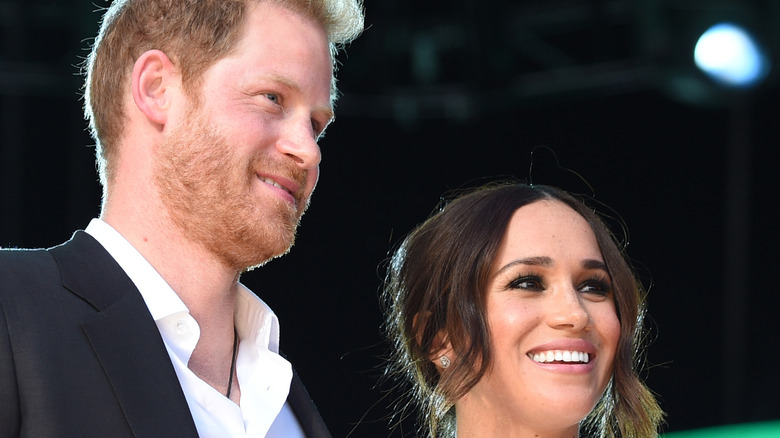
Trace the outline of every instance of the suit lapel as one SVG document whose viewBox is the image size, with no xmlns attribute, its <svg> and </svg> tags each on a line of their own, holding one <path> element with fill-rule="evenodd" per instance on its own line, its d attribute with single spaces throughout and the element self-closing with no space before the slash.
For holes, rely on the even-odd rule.
<svg viewBox="0 0 780 438">
<path fill-rule="evenodd" d="M 293 369 L 293 376 L 289 394 L 287 399 L 292 409 L 305 433 L 308 438 L 331 438 L 331 435 L 312 400 L 294 368 Z"/>
<path fill-rule="evenodd" d="M 114 260 L 97 241 L 84 232 L 77 232 L 69 242 L 51 250 L 61 269 L 64 286 L 94 306 L 99 311 L 83 321 L 82 328 L 104 370 L 123 409 L 129 425 L 136 437 L 198 437 L 187 403 L 157 327 L 136 287 Z"/>
<path fill-rule="evenodd" d="M 120 267 L 101 245 L 85 232 L 79 230 L 70 241 L 50 250 L 60 267 L 64 287 L 91 304 L 98 312 L 83 321 L 82 328 L 106 374 L 124 411 L 127 420 L 135 436 L 139 438 L 178 437 L 198 437 L 187 403 L 157 327 L 136 287 Z M 308 438 L 332 438 L 328 430 L 294 368 L 288 402 Z"/>
</svg>

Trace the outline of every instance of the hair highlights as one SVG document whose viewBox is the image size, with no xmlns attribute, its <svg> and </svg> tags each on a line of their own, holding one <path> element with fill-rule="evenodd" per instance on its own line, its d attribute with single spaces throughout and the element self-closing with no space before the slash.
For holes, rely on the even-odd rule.
<svg viewBox="0 0 780 438">
<path fill-rule="evenodd" d="M 409 234 L 391 258 L 383 296 L 387 334 L 394 347 L 388 369 L 389 377 L 404 379 L 413 387 L 409 402 L 421 410 L 421 432 L 431 437 L 454 436 L 453 405 L 481 379 L 493 361 L 485 306 L 490 270 L 512 216 L 518 208 L 540 200 L 557 200 L 569 206 L 587 221 L 594 233 L 613 282 L 617 315 L 621 323 L 621 332 L 612 380 L 595 408 L 582 424 L 584 430 L 596 437 L 655 437 L 663 414 L 653 396 L 638 376 L 643 339 L 644 292 L 614 237 L 595 212 L 579 200 L 556 188 L 515 183 L 503 183 L 480 188 L 450 202 Z M 457 356 L 445 373 L 439 374 L 430 358 L 442 341 L 436 336 L 444 332 Z"/>
</svg>

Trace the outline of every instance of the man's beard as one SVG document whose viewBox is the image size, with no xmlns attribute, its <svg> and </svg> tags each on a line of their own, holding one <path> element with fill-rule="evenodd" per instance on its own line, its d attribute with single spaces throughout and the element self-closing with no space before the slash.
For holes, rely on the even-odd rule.
<svg viewBox="0 0 780 438">
<path fill-rule="evenodd" d="M 288 252 L 294 242 L 296 230 L 308 202 L 301 203 L 300 197 L 306 194 L 295 194 L 297 206 L 268 193 L 260 194 L 257 189 L 259 181 L 256 172 L 260 170 L 271 175 L 281 175 L 305 185 L 305 173 L 293 164 L 275 163 L 261 151 L 250 157 L 238 157 L 227 139 L 194 107 L 185 118 L 186 122 L 173 130 L 160 147 L 155 166 L 154 180 L 171 220 L 186 238 L 200 244 L 237 272 L 251 269 Z"/>
</svg>

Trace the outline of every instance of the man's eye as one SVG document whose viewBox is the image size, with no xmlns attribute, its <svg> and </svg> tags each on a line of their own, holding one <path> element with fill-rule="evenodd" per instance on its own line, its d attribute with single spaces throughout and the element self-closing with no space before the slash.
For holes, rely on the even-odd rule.
<svg viewBox="0 0 780 438">
<path fill-rule="evenodd" d="M 278 95 L 273 93 L 266 93 L 265 95 L 267 99 L 276 104 L 277 104 L 281 103 L 278 101 L 280 100 Z"/>
</svg>

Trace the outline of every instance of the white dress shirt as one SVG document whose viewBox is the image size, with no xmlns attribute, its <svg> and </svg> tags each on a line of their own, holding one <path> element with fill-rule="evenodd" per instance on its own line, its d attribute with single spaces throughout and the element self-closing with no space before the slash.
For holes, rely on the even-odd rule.
<svg viewBox="0 0 780 438">
<path fill-rule="evenodd" d="M 93 219 L 85 231 L 97 240 L 113 257 L 138 288 L 158 327 L 179 380 L 199 434 L 200 438 L 235 438 L 256 437 L 279 438 L 304 438 L 304 433 L 286 401 L 292 377 L 291 363 L 279 355 L 279 322 L 272 310 L 247 288 L 240 284 L 234 319 L 240 341 L 236 362 L 236 372 L 241 390 L 240 406 L 234 403 L 194 374 L 188 367 L 189 359 L 199 339 L 200 327 L 177 294 L 139 252 L 117 231 L 101 219 Z"/>
</svg>

